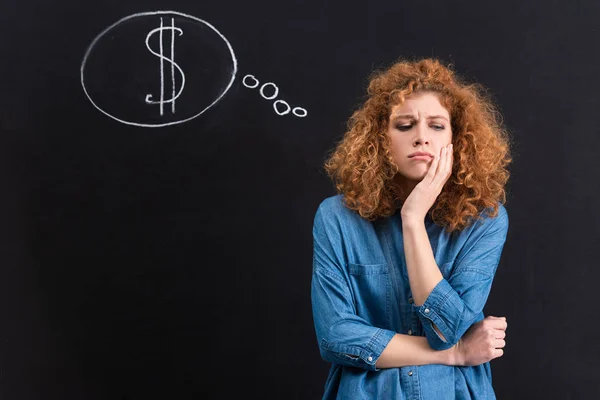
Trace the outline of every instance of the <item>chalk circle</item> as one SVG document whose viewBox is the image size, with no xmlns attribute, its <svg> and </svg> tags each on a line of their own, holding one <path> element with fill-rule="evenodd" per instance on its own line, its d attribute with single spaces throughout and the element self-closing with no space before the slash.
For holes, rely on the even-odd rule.
<svg viewBox="0 0 600 400">
<path fill-rule="evenodd" d="M 299 107 L 295 107 L 292 111 L 292 112 L 295 116 L 300 117 L 302 118 L 307 116 L 307 110 L 303 108 Z"/>
<path fill-rule="evenodd" d="M 264 84 L 263 84 L 260 89 L 260 93 L 263 98 L 267 100 L 271 100 L 276 98 L 278 95 L 279 90 L 277 86 L 274 83 L 268 82 Z M 274 89 L 275 90 L 273 95 L 268 97 L 264 94 L 264 89 L 269 85 L 273 87 Z"/>
<path fill-rule="evenodd" d="M 281 116 L 288 114 L 291 110 L 291 108 L 289 104 L 286 101 L 282 100 L 277 100 L 273 103 L 273 107 L 276 113 Z M 287 108 L 285 111 L 281 112 L 279 110 L 277 106 L 279 104 L 284 104 Z"/>
<path fill-rule="evenodd" d="M 112 24 L 98 35 L 94 39 L 88 47 L 85 53 L 80 69 L 81 83 L 84 91 L 87 97 L 94 107 L 109 117 L 119 122 L 130 125 L 142 127 L 153 127 L 151 128 L 162 127 L 183 123 L 191 120 L 201 115 L 216 104 L 230 89 L 235 79 L 237 71 L 237 60 L 231 45 L 224 35 L 219 32 L 215 27 L 206 21 L 190 15 L 175 11 L 155 11 L 151 12 L 145 12 L 133 14 L 125 17 Z M 228 83 L 224 87 L 216 99 L 200 111 L 189 117 L 179 120 L 172 121 L 164 123 L 143 123 L 125 120 L 114 115 L 103 109 L 95 103 L 86 87 L 85 78 L 86 63 L 91 52 L 101 39 L 105 37 L 112 41 L 114 38 L 109 36 L 109 32 L 124 23 L 135 18 L 154 16 L 159 16 L 161 15 L 174 15 L 190 19 L 195 22 L 199 22 L 214 32 L 225 44 L 231 59 L 232 67 L 231 77 Z"/>
<path fill-rule="evenodd" d="M 243 85 L 247 87 L 252 89 L 258 87 L 259 85 L 259 81 L 252 75 L 249 74 L 245 76 L 244 77 L 242 81 Z M 255 84 L 252 86 L 247 84 L 246 81 L 247 78 L 250 78 L 254 80 Z"/>
</svg>

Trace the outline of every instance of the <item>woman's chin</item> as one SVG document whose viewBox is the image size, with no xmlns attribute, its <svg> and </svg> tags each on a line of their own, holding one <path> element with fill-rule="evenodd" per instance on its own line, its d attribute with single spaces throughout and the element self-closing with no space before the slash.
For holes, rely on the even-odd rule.
<svg viewBox="0 0 600 400">
<path fill-rule="evenodd" d="M 427 173 L 427 169 L 422 169 L 424 170 L 420 171 L 414 169 L 403 175 L 409 180 L 415 181 L 419 182 L 423 180 Z"/>
</svg>

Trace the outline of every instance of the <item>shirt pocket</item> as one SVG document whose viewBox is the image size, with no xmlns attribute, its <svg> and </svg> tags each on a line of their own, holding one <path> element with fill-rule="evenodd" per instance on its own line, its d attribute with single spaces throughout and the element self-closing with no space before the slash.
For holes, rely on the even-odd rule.
<svg viewBox="0 0 600 400">
<path fill-rule="evenodd" d="M 375 326 L 386 328 L 388 325 L 388 320 L 391 301 L 391 283 L 389 273 L 388 264 L 384 263 L 378 264 L 363 264 L 349 263 L 348 268 L 350 280 L 350 284 L 354 297 L 357 314 Z"/>
</svg>

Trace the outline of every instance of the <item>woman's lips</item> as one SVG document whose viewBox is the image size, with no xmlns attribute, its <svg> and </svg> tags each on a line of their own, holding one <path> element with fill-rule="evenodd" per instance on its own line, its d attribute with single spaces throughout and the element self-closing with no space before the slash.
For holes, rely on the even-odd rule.
<svg viewBox="0 0 600 400">
<path fill-rule="evenodd" d="M 423 155 L 420 155 L 416 156 L 410 157 L 411 160 L 418 160 L 429 161 L 433 158 L 430 156 Z"/>
</svg>

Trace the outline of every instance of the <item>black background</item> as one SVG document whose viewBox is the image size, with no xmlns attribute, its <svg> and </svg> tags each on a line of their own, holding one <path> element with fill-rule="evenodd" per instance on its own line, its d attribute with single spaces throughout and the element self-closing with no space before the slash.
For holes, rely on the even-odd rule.
<svg viewBox="0 0 600 400">
<path fill-rule="evenodd" d="M 600 396 L 597 257 L 600 217 L 598 180 L 600 59 L 598 52 L 600 5 L 597 1 L 496 1 L 357 1 L 202 2 L 187 0 L 153 1 L 3 1 L 0 7 L 0 222 L 0 395 L 2 399 L 227 399 L 231 398 L 318 399 L 322 393 L 329 364 L 320 359 L 311 316 L 312 220 L 318 204 L 335 190 L 321 168 L 326 155 L 343 133 L 347 119 L 364 98 L 367 77 L 373 69 L 388 66 L 399 57 L 435 57 L 454 64 L 457 72 L 490 88 L 515 142 L 508 201 L 510 232 L 485 313 L 508 316 L 506 356 L 492 362 L 495 388 L 499 399 L 591 399 Z M 143 128 L 117 123 L 93 107 L 82 90 L 79 69 L 87 47 L 102 30 L 129 14 L 166 9 L 187 13 L 210 22 L 226 36 L 236 53 L 240 68 L 232 88 L 217 105 L 191 122 L 164 128 Z M 277 84 L 282 99 L 308 110 L 307 118 L 275 115 L 271 102 L 240 83 L 246 73 Z"/>
</svg>

